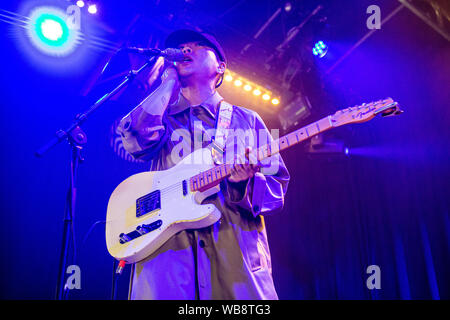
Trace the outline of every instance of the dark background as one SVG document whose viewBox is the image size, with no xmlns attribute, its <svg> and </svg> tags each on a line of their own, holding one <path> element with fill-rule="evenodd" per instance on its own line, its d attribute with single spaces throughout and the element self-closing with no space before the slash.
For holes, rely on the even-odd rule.
<svg viewBox="0 0 450 320">
<path fill-rule="evenodd" d="M 181 27 L 199 27 L 215 33 L 227 52 L 230 68 L 269 83 L 283 72 L 287 60 L 293 57 L 302 62 L 301 71 L 288 90 L 283 90 L 272 84 L 275 91 L 290 93 L 300 91 L 309 97 L 313 106 L 311 115 L 286 131 L 291 131 L 343 108 L 388 97 L 398 101 L 405 113 L 398 117 L 374 119 L 370 122 L 342 127 L 329 132 L 324 138 L 342 140 L 350 151 L 349 156 L 312 155 L 302 146 L 293 147 L 282 154 L 292 177 L 283 212 L 266 219 L 272 258 L 274 280 L 280 299 L 450 299 L 449 136 L 450 43 L 405 7 L 330 72 L 330 67 L 369 31 L 366 26 L 366 8 L 374 3 L 381 7 L 382 20 L 400 4 L 396 1 L 291 1 L 292 9 L 279 15 L 257 41 L 251 38 L 284 1 L 161 1 L 97 1 L 100 11 L 96 16 L 84 14 L 82 22 L 86 40 L 70 57 L 51 57 L 40 52 L 30 45 L 22 29 L 0 20 L 1 44 L 1 138 L 0 277 L 0 298 L 5 299 L 53 299 L 56 285 L 65 200 L 69 179 L 70 148 L 63 142 L 39 159 L 33 153 L 51 138 L 56 130 L 68 126 L 73 118 L 100 97 L 120 79 L 107 80 L 107 74 L 113 75 L 143 63 L 138 57 L 114 56 L 106 73 L 100 77 L 101 70 L 112 56 L 113 49 L 122 45 L 157 46 L 169 32 Z M 75 219 L 76 262 L 81 268 L 81 290 L 71 290 L 70 299 L 110 299 L 113 262 L 106 249 L 103 223 L 93 224 L 105 219 L 108 197 L 116 186 L 131 174 L 147 170 L 147 164 L 130 161 L 116 150 L 112 126 L 149 92 L 142 79 L 138 79 L 128 90 L 93 114 L 83 126 L 89 141 L 83 152 L 86 161 L 79 167 L 77 203 Z M 291 28 L 299 24 L 320 3 L 324 6 L 320 13 L 306 24 L 283 58 L 267 68 L 261 67 L 272 49 L 282 42 Z M 30 7 L 43 3 L 68 3 L 64 1 L 6 1 L 0 5 L 1 9 L 24 15 Z M 377 264 L 381 270 L 381 290 L 368 290 L 366 267 Z M 329 54 L 319 61 L 311 53 L 311 47 L 318 36 L 329 44 Z M 128 265 L 118 284 L 118 298 L 125 299 L 127 295 L 129 271 Z M 258 109 L 270 128 L 280 128 L 276 114 Z M 248 42 L 253 44 L 246 55 L 239 53 Z"/>
</svg>

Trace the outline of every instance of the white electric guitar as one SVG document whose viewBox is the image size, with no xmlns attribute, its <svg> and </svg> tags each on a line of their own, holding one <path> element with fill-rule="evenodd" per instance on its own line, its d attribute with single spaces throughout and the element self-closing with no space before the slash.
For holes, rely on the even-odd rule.
<svg viewBox="0 0 450 320">
<path fill-rule="evenodd" d="M 182 230 L 203 228 L 211 225 L 220 219 L 221 214 L 213 204 L 201 204 L 204 199 L 220 190 L 219 183 L 230 175 L 232 164 L 215 165 L 209 149 L 199 149 L 186 157 L 174 167 L 164 171 L 144 172 L 131 176 L 118 185 L 110 197 L 107 210 L 106 229 L 106 239 L 108 251 L 114 258 L 130 263 L 139 261 L 149 256 L 173 235 Z M 380 114 L 385 117 L 402 113 L 397 104 L 390 97 L 388 99 L 341 110 L 320 120 L 284 136 L 255 150 L 255 156 L 260 161 L 287 148 L 329 129 L 351 123 L 365 122 Z"/>
</svg>

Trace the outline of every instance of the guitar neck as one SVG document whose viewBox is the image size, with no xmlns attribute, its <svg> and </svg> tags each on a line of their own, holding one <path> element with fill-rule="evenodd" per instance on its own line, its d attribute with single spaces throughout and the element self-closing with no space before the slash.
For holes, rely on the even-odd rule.
<svg viewBox="0 0 450 320">
<path fill-rule="evenodd" d="M 306 140 L 320 133 L 330 129 L 333 127 L 331 115 L 301 128 L 282 137 L 258 148 L 255 152 L 258 161 L 261 161 L 290 147 Z M 212 168 L 190 178 L 190 187 L 191 191 L 204 191 L 216 185 L 226 178 L 231 175 L 233 164 L 221 164 Z"/>
<path fill-rule="evenodd" d="M 261 161 L 290 147 L 306 140 L 333 127 L 332 122 L 331 115 L 324 118 L 288 134 L 261 147 L 256 150 L 257 158 L 260 162 Z"/>
</svg>

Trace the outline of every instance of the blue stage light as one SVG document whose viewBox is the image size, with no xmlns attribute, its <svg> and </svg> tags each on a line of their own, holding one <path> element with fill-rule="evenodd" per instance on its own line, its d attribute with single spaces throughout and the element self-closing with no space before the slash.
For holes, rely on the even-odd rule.
<svg viewBox="0 0 450 320">
<path fill-rule="evenodd" d="M 319 57 L 320 58 L 324 57 L 328 51 L 328 47 L 323 41 L 320 41 L 316 42 L 312 50 L 314 55 Z"/>
</svg>

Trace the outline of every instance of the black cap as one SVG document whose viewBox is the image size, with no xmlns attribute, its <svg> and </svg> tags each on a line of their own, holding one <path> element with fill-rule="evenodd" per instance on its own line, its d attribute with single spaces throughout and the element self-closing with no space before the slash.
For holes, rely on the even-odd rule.
<svg viewBox="0 0 450 320">
<path fill-rule="evenodd" d="M 227 63 L 226 62 L 226 57 L 224 51 L 218 42 L 212 34 L 204 32 L 198 32 L 193 30 L 185 29 L 181 29 L 171 33 L 166 39 L 165 44 L 165 48 L 177 48 L 181 44 L 194 41 L 202 41 L 206 42 L 208 46 L 215 50 L 220 61 Z"/>
</svg>

